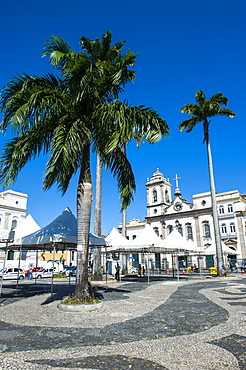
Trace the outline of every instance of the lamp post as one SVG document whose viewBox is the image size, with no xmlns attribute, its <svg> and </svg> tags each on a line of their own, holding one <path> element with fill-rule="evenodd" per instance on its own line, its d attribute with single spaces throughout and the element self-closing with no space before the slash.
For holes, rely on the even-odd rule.
<svg viewBox="0 0 246 370">
<path fill-rule="evenodd" d="M 2 239 L 0 242 L 2 243 L 6 243 L 5 246 L 5 251 L 4 262 L 2 272 L 0 287 L 0 298 L 2 294 L 3 279 L 4 275 L 4 271 L 6 263 L 7 257 L 8 244 L 14 240 L 10 239 Z"/>
</svg>

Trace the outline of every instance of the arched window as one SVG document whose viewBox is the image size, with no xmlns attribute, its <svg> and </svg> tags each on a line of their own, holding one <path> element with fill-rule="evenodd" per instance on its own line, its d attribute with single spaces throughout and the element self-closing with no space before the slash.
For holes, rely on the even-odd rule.
<svg viewBox="0 0 246 370">
<path fill-rule="evenodd" d="M 223 234 L 227 233 L 227 228 L 225 223 L 224 222 L 221 226 L 221 231 Z"/>
<path fill-rule="evenodd" d="M 230 223 L 230 231 L 231 233 L 235 233 L 236 232 L 235 223 Z"/>
<path fill-rule="evenodd" d="M 170 224 L 167 228 L 168 230 L 168 234 L 170 234 L 173 230 L 173 226 L 171 225 Z"/>
<path fill-rule="evenodd" d="M 181 225 L 179 225 L 177 229 L 180 234 L 183 235 L 183 230 Z"/>
<path fill-rule="evenodd" d="M 158 237 L 159 235 L 159 231 L 158 227 L 154 227 L 153 229 L 154 231 L 157 235 Z"/>
<path fill-rule="evenodd" d="M 219 214 L 224 214 L 224 207 L 225 206 L 221 205 L 219 207 Z"/>
<path fill-rule="evenodd" d="M 193 241 L 193 233 L 192 228 L 189 224 L 189 227 L 188 225 L 186 229 L 187 233 L 187 239 L 192 239 Z"/>
<path fill-rule="evenodd" d="M 232 204 L 228 204 L 228 213 L 232 213 L 233 211 L 233 205 Z"/>
<path fill-rule="evenodd" d="M 13 219 L 11 225 L 11 229 L 12 231 L 15 227 L 16 229 L 17 224 L 17 220 L 15 219 Z"/>
<path fill-rule="evenodd" d="M 157 191 L 155 190 L 153 190 L 153 202 L 157 202 Z"/>
<path fill-rule="evenodd" d="M 204 223 L 204 227 L 203 225 L 204 229 L 204 234 L 205 238 L 211 238 L 210 230 L 210 226 L 209 223 Z"/>
</svg>

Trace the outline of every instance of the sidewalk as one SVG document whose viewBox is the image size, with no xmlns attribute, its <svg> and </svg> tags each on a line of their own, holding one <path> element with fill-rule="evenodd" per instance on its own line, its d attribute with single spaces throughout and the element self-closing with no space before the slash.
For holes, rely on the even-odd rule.
<svg viewBox="0 0 246 370">
<path fill-rule="evenodd" d="M 108 291 L 101 291 L 104 296 L 102 308 L 96 311 L 82 313 L 66 313 L 57 309 L 57 301 L 49 302 L 50 293 L 22 299 L 0 307 L 1 320 L 0 325 L 0 369 L 77 369 L 124 370 L 129 369 L 140 370 L 162 370 L 197 369 L 202 370 L 235 369 L 246 369 L 246 358 L 245 354 L 246 342 L 246 278 L 240 275 L 236 277 L 223 278 L 182 280 L 178 282 L 174 280 L 151 282 L 149 286 L 144 282 L 133 282 L 109 283 Z"/>
</svg>

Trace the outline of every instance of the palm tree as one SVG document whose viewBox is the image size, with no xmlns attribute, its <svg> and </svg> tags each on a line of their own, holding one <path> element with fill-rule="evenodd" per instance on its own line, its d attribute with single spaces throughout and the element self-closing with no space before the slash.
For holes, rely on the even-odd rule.
<svg viewBox="0 0 246 370">
<path fill-rule="evenodd" d="M 96 40 L 92 40 L 86 37 L 82 37 L 80 42 L 82 49 L 86 51 L 86 57 L 90 63 L 92 69 L 94 70 L 98 68 L 99 64 L 110 67 L 115 65 L 115 63 L 119 63 L 119 56 L 121 56 L 121 65 L 125 58 L 129 58 L 130 54 L 124 57 L 121 55 L 121 49 L 126 41 L 118 42 L 113 46 L 111 46 L 112 38 L 112 33 L 108 30 L 107 33 L 102 35 L 102 40 L 96 38 Z M 94 222 L 94 233 L 97 235 L 101 235 L 102 215 L 101 205 L 102 193 L 102 165 L 100 155 L 101 154 L 97 153 L 96 168 L 96 184 L 95 199 Z M 119 92 L 122 91 L 122 85 L 124 86 L 127 82 L 135 79 L 135 72 L 127 69 L 123 65 L 121 78 L 113 94 L 104 96 L 104 103 L 106 104 L 115 100 L 118 100 Z M 101 261 L 101 247 L 94 247 L 93 256 L 93 280 L 102 280 Z"/>
<path fill-rule="evenodd" d="M 157 128 L 161 136 L 168 133 L 167 123 L 152 109 L 143 107 L 125 107 L 132 113 L 122 119 L 128 126 L 121 126 L 122 104 L 118 102 L 105 105 L 122 90 L 122 86 L 134 73 L 127 68 L 134 64 L 136 55 L 128 51 L 124 58 L 119 54 L 114 63 L 97 62 L 94 67 L 86 53 L 77 53 L 61 38 L 54 36 L 46 42 L 44 55 L 50 55 L 50 63 L 57 69 L 58 77 L 50 74 L 40 77 L 25 74 L 17 75 L 2 89 L 0 105 L 3 116 L 1 127 L 4 133 L 9 126 L 17 132 L 17 136 L 12 139 L 5 145 L 1 159 L 0 180 L 4 186 L 8 186 L 15 182 L 19 173 L 28 161 L 44 153 L 49 155 L 43 182 L 43 188 L 48 189 L 56 183 L 61 193 L 65 193 L 73 176 L 78 173 L 77 200 L 77 272 L 74 296 L 84 302 L 88 297 L 88 254 L 92 196 L 92 186 L 90 161 L 91 151 L 99 152 L 102 162 L 116 177 L 122 205 L 126 207 L 130 204 L 135 190 L 135 183 L 133 171 L 127 158 L 120 148 L 128 139 L 128 133 L 134 130 L 140 132 L 146 129 L 150 123 Z"/>
<path fill-rule="evenodd" d="M 97 38 L 95 41 L 85 37 L 80 38 L 82 47 L 87 53 L 87 57 L 91 64 L 93 69 L 95 69 L 99 63 L 105 63 L 110 66 L 115 64 L 121 52 L 121 48 L 126 41 L 116 43 L 113 47 L 111 46 L 112 38 L 112 34 L 109 30 L 102 38 L 102 41 Z M 96 167 L 96 182 L 95 205 L 94 228 L 94 233 L 101 236 L 101 226 L 102 222 L 101 211 L 102 185 L 102 165 L 100 156 L 98 152 L 97 156 Z M 118 86 L 119 90 L 115 92 L 112 96 L 108 95 L 104 102 L 107 104 L 118 101 L 119 94 L 118 94 L 122 87 L 126 83 L 135 79 L 135 71 L 125 71 Z M 148 132 L 141 132 L 137 134 L 134 130 L 128 137 L 128 142 L 132 138 L 136 139 L 138 146 L 146 137 L 149 142 L 153 143 L 161 139 L 163 135 L 158 135 L 151 140 L 150 137 L 149 130 L 153 130 L 154 136 L 156 133 L 156 126 L 152 127 L 147 127 Z M 93 280 L 102 280 L 101 263 L 101 247 L 94 248 L 93 259 Z M 126 208 L 122 207 L 122 213 L 123 223 L 122 234 L 126 237 Z M 125 115 L 125 110 L 121 110 L 121 121 Z M 126 148 L 126 144 L 121 147 L 125 155 Z M 126 126 L 128 126 L 127 115 L 125 121 Z M 121 60 L 124 60 L 123 55 Z M 129 53 L 127 57 L 129 59 Z M 127 104 L 125 101 L 125 107 Z"/>
<path fill-rule="evenodd" d="M 232 118 L 236 114 L 227 108 L 222 108 L 221 105 L 228 106 L 228 99 L 221 93 L 217 93 L 207 100 L 204 91 L 200 90 L 195 93 L 196 104 L 187 104 L 182 108 L 180 109 L 181 113 L 191 114 L 191 117 L 181 122 L 178 129 L 181 131 L 191 132 L 196 125 L 201 122 L 203 123 L 204 138 L 203 143 L 206 143 L 207 148 L 208 164 L 209 175 L 212 204 L 212 212 L 214 225 L 216 246 L 217 264 L 217 272 L 219 276 L 222 276 L 225 272 L 220 234 L 216 200 L 215 191 L 214 174 L 212 160 L 212 156 L 210 144 L 209 130 L 209 126 L 211 122 L 210 118 L 213 117 L 223 115 Z"/>
</svg>

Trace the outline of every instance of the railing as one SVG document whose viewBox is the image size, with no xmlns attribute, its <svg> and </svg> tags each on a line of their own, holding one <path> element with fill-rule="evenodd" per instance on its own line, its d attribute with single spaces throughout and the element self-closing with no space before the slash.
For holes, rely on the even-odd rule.
<svg viewBox="0 0 246 370">
<path fill-rule="evenodd" d="M 219 219 L 228 218 L 234 218 L 234 212 L 230 212 L 232 213 L 221 213 L 223 214 L 218 213 L 218 217 Z"/>
</svg>

